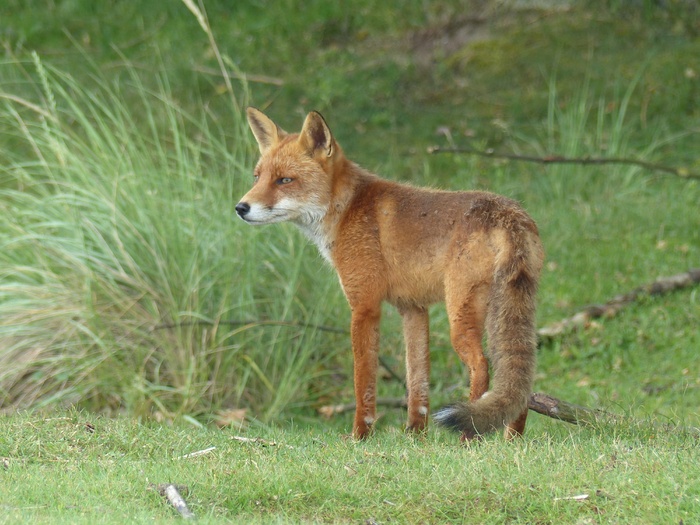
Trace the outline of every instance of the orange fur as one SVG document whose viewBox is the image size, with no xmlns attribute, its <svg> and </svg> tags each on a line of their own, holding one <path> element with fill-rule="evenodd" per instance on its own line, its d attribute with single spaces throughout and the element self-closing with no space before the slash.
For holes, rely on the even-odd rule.
<svg viewBox="0 0 700 525">
<path fill-rule="evenodd" d="M 522 434 L 535 370 L 535 295 L 544 256 L 535 222 L 513 200 L 483 191 L 451 192 L 418 188 L 381 179 L 348 160 L 319 113 L 309 113 L 299 134 L 287 134 L 259 110 L 248 108 L 248 119 L 262 155 L 255 169 L 255 184 L 235 207 L 240 217 L 253 225 L 289 221 L 299 226 L 336 270 L 350 307 L 356 405 L 353 433 L 356 438 L 366 438 L 376 418 L 376 381 L 381 305 L 384 300 L 396 306 L 403 319 L 406 354 L 409 429 L 419 431 L 427 427 L 429 407 L 428 305 L 444 301 L 448 313 L 452 344 L 471 374 L 470 401 L 442 409 L 435 417 L 438 422 L 462 432 L 466 440 L 506 425 L 506 437 Z M 482 346 L 483 333 L 487 332 L 494 375 L 493 390 L 486 395 L 489 384 L 488 364 Z"/>
</svg>

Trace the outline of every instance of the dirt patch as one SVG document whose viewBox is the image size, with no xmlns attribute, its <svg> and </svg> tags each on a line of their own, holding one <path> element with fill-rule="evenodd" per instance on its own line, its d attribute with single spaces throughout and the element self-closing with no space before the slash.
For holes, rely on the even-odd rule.
<svg viewBox="0 0 700 525">
<path fill-rule="evenodd" d="M 456 52 L 468 44 L 477 41 L 486 40 L 491 37 L 491 25 L 487 16 L 469 16 L 448 21 L 441 25 L 419 30 L 408 36 L 408 46 L 417 66 L 430 66 L 438 60 L 445 58 Z"/>
<path fill-rule="evenodd" d="M 415 31 L 407 36 L 407 47 L 415 63 L 420 66 L 429 66 L 459 51 L 471 43 L 488 40 L 511 30 L 519 25 L 527 25 L 535 23 L 552 14 L 570 9 L 566 1 L 549 5 L 545 2 L 537 7 L 522 7 L 516 2 L 505 3 L 482 0 L 474 0 L 466 6 L 463 13 L 445 14 L 428 26 Z"/>
</svg>

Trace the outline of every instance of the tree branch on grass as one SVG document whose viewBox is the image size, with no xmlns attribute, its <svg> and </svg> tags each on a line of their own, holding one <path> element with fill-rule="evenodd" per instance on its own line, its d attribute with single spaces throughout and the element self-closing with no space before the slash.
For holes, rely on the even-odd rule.
<svg viewBox="0 0 700 525">
<path fill-rule="evenodd" d="M 236 320 L 222 320 L 214 321 L 198 319 L 171 323 L 163 323 L 152 327 L 149 331 L 166 330 L 184 327 L 201 326 L 243 326 L 247 328 L 251 328 L 261 326 L 277 326 L 297 328 L 309 328 L 321 331 L 344 334 L 350 333 L 347 329 L 328 326 L 290 321 L 264 320 L 254 320 L 250 321 Z"/>
<path fill-rule="evenodd" d="M 635 420 L 616 415 L 609 412 L 597 409 L 593 409 L 561 400 L 544 393 L 531 393 L 528 402 L 528 409 L 542 415 L 571 424 L 583 426 L 594 426 L 601 423 L 611 423 L 634 422 Z M 321 406 L 317 410 L 321 416 L 329 419 L 337 415 L 356 410 L 356 403 Z M 377 398 L 377 405 L 392 408 L 407 408 L 407 400 L 403 398 Z M 683 427 L 679 429 L 700 439 L 700 429 L 693 427 Z M 677 430 L 677 426 L 667 425 L 662 428 L 667 431 Z"/>
<path fill-rule="evenodd" d="M 492 149 L 483 150 L 467 147 L 453 147 L 445 148 L 438 146 L 432 146 L 427 149 L 430 154 L 448 153 L 457 154 L 468 154 L 491 158 L 547 164 L 570 164 L 591 165 L 616 164 L 635 165 L 651 171 L 657 171 L 675 175 L 682 178 L 700 180 L 700 173 L 693 172 L 684 167 L 674 167 L 643 161 L 638 159 L 613 157 L 609 158 L 601 157 L 584 157 L 576 158 L 554 155 L 542 157 L 507 153 L 499 153 Z"/>
<path fill-rule="evenodd" d="M 603 317 L 614 317 L 620 310 L 647 295 L 661 295 L 700 283 L 700 268 L 693 268 L 685 272 L 667 277 L 662 277 L 651 283 L 637 288 L 627 293 L 619 295 L 601 305 L 592 305 L 585 308 L 573 316 L 538 329 L 538 335 L 543 338 L 551 338 L 561 335 L 569 330 L 585 326 L 593 319 Z M 164 330 L 194 326 L 243 326 L 249 328 L 261 326 L 276 326 L 296 328 L 308 328 L 326 332 L 341 334 L 349 334 L 348 330 L 343 328 L 291 321 L 265 320 L 224 320 L 214 321 L 197 319 L 178 322 L 160 324 L 152 327 L 150 331 Z M 404 381 L 380 356 L 380 362 L 392 377 L 400 382 Z"/>
<path fill-rule="evenodd" d="M 604 317 L 609 318 L 614 316 L 621 310 L 644 296 L 662 295 L 680 289 L 692 286 L 700 283 L 700 268 L 693 268 L 686 272 L 667 277 L 662 277 L 651 283 L 637 288 L 629 292 L 615 297 L 603 304 L 589 306 L 572 316 L 546 326 L 539 329 L 537 333 L 540 338 L 550 339 L 575 329 L 587 326 L 594 319 Z"/>
<path fill-rule="evenodd" d="M 284 86 L 284 80 L 280 78 L 266 75 L 246 73 L 241 72 L 227 71 L 226 74 L 230 77 L 248 82 L 268 84 L 278 86 Z M 212 68 L 199 65 L 192 66 L 193 71 L 214 76 L 223 76 L 224 74 L 219 70 Z"/>
<path fill-rule="evenodd" d="M 161 495 L 166 497 L 171 504 L 181 515 L 184 519 L 194 519 L 195 517 L 194 513 L 190 510 L 180 492 L 188 493 L 188 488 L 185 486 L 170 484 L 161 484 L 151 487 L 156 489 Z"/>
<path fill-rule="evenodd" d="M 573 424 L 589 425 L 601 419 L 609 419 L 617 417 L 603 411 L 590 409 L 582 406 L 572 404 L 558 399 L 543 393 L 532 393 L 528 401 L 528 408 L 533 411 L 546 416 Z M 320 415 L 326 418 L 356 410 L 356 403 L 345 403 L 347 404 L 328 405 L 320 407 L 317 410 Z M 407 408 L 407 399 L 403 398 L 377 398 L 377 405 L 392 408 Z"/>
<path fill-rule="evenodd" d="M 591 409 L 583 406 L 577 405 L 561 400 L 544 393 L 532 393 L 529 398 L 528 403 L 528 408 L 533 411 L 542 415 L 569 423 L 585 426 L 589 426 L 602 420 L 613 420 L 620 419 L 616 416 L 604 411 Z"/>
<path fill-rule="evenodd" d="M 696 439 L 700 439 L 700 428 L 684 426 L 680 427 L 670 424 L 659 425 L 652 423 L 648 423 L 628 417 L 616 415 L 609 412 L 573 404 L 553 397 L 543 393 L 532 393 L 528 401 L 528 406 L 530 410 L 545 416 L 572 424 L 583 426 L 595 426 L 602 423 L 613 424 L 634 424 L 650 426 L 661 432 L 681 432 L 690 435 Z"/>
<path fill-rule="evenodd" d="M 651 283 L 637 288 L 627 293 L 619 295 L 601 305 L 592 305 L 571 317 L 538 329 L 538 336 L 542 338 L 553 338 L 571 330 L 585 326 L 594 318 L 614 316 L 622 309 L 644 296 L 664 294 L 700 283 L 700 268 L 694 268 L 685 272 L 668 277 L 662 277 Z M 529 409 L 543 415 L 574 424 L 591 424 L 602 419 L 619 419 L 619 417 L 609 413 L 572 404 L 543 393 L 532 393 L 528 403 Z M 152 330 L 172 329 L 180 327 L 206 325 L 275 326 L 309 328 L 336 333 L 347 334 L 347 329 L 305 323 L 278 321 L 240 321 L 230 320 L 217 322 L 201 320 L 193 320 L 177 323 L 166 323 L 155 326 Z M 346 404 L 328 405 L 318 408 L 319 414 L 327 418 L 350 411 L 355 410 L 355 402 Z M 405 408 L 407 404 L 405 398 L 379 398 L 376 405 L 398 408 Z M 380 362 L 394 380 L 405 384 L 405 380 L 380 356 Z"/>
<path fill-rule="evenodd" d="M 651 283 L 615 297 L 604 304 L 590 306 L 571 317 L 539 329 L 537 334 L 543 338 L 553 338 L 571 330 L 585 326 L 594 318 L 614 316 L 622 309 L 644 296 L 661 295 L 700 283 L 700 268 L 693 268 L 686 272 L 667 277 L 662 277 Z M 574 424 L 589 426 L 601 421 L 618 422 L 624 418 L 601 410 L 596 410 L 566 402 L 544 393 L 532 393 L 528 401 L 528 409 L 548 417 Z M 329 405 L 318 407 L 318 413 L 324 417 L 329 418 L 355 409 L 355 402 L 345 404 Z M 405 408 L 407 403 L 405 398 L 379 398 L 376 405 L 398 408 Z M 405 381 L 384 362 L 381 363 L 398 382 Z M 696 436 L 700 436 L 700 430 L 691 428 L 685 429 Z"/>
<path fill-rule="evenodd" d="M 329 419 L 336 415 L 355 410 L 357 404 L 353 403 L 349 403 L 332 405 L 327 405 L 319 407 L 317 411 L 322 417 Z M 407 402 L 406 398 L 377 398 L 376 402 L 377 406 L 383 406 L 393 408 L 407 408 Z"/>
<path fill-rule="evenodd" d="M 538 329 L 538 336 L 542 338 L 553 338 L 574 329 L 586 326 L 594 319 L 604 317 L 608 318 L 613 317 L 625 307 L 645 296 L 654 296 L 666 294 L 677 290 L 693 286 L 700 283 L 700 268 L 692 268 L 685 272 L 666 277 L 662 277 L 648 284 L 636 288 L 631 291 L 614 297 L 605 303 L 589 306 L 572 316 Z M 297 328 L 309 328 L 332 333 L 345 334 L 349 333 L 347 329 L 323 325 L 290 321 L 264 320 L 226 320 L 212 321 L 199 319 L 170 323 L 163 323 L 152 327 L 151 331 L 170 329 L 192 326 L 218 326 L 222 325 L 254 327 L 261 326 L 277 326 Z M 381 363 L 393 378 L 403 383 L 403 381 L 380 356 Z"/>
</svg>

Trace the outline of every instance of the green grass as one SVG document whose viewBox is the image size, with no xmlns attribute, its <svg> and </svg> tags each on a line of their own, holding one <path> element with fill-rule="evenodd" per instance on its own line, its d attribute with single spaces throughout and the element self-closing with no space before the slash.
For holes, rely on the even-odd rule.
<svg viewBox="0 0 700 525">
<path fill-rule="evenodd" d="M 239 442 L 227 431 L 136 424 L 125 419 L 108 419 L 74 411 L 44 417 L 24 413 L 0 419 L 0 453 L 6 466 L 0 470 L 3 515 L 0 522 L 65 523 L 136 523 L 177 521 L 176 511 L 150 486 L 168 482 L 186 486 L 187 504 L 201 523 L 400 522 L 427 523 L 579 523 L 583 522 L 668 523 L 692 523 L 700 514 L 700 478 L 696 438 L 679 431 L 669 433 L 646 427 L 580 429 L 546 421 L 535 421 L 529 438 L 505 445 L 498 437 L 471 447 L 458 447 L 456 436 L 431 430 L 424 438 L 409 437 L 396 430 L 379 431 L 368 443 L 342 439 L 337 429 L 314 425 L 254 429 L 257 442 Z M 213 447 L 211 452 L 187 459 L 182 456 Z M 569 499 L 586 494 L 583 500 Z"/>
<path fill-rule="evenodd" d="M 35 54 L 31 64 L 11 61 L 3 66 L 31 76 L 38 83 L 34 96 L 7 98 L 1 117 L 14 147 L 7 150 L 2 179 L 1 332 L 0 403 L 5 406 L 43 406 L 56 403 L 77 404 L 96 410 L 124 411 L 144 416 L 205 418 L 216 408 L 239 407 L 252 397 L 264 420 L 274 416 L 295 398 L 298 377 L 316 374 L 305 371 L 317 333 L 297 327 L 258 328 L 259 321 L 267 319 L 313 322 L 314 308 L 301 309 L 296 291 L 311 276 L 302 265 L 304 245 L 291 242 L 283 232 L 272 232 L 270 244 L 255 241 L 266 233 L 243 228 L 233 220 L 232 201 L 247 185 L 252 153 L 241 121 L 234 118 L 225 130 L 206 116 L 189 114 L 174 102 L 166 77 L 157 78 L 158 90 L 147 88 L 133 69 L 130 77 L 114 82 L 100 76 L 86 85 L 47 65 Z M 264 276 L 274 293 L 250 285 Z M 133 99 L 127 107 L 123 92 Z"/>
<path fill-rule="evenodd" d="M 148 485 L 172 480 L 190 486 L 188 500 L 201 520 L 276 522 L 321 521 L 504 522 L 692 522 L 699 514 L 697 442 L 682 433 L 665 434 L 663 425 L 698 426 L 700 401 L 699 338 L 700 302 L 696 288 L 641 301 L 615 317 L 541 344 L 536 388 L 563 399 L 631 417 L 617 426 L 583 430 L 533 416 L 523 443 L 505 445 L 495 436 L 476 448 L 460 449 L 454 436 L 433 430 L 420 440 L 400 433 L 404 411 L 385 408 L 374 437 L 365 444 L 342 441 L 351 428 L 351 414 L 320 422 L 315 407 L 352 400 L 349 312 L 333 272 L 291 225 L 252 229 L 234 218 L 233 205 L 249 185 L 257 152 L 240 109 L 251 102 L 290 130 L 298 129 L 308 109 L 321 109 L 349 157 L 389 178 L 451 189 L 487 189 L 518 198 L 538 221 L 548 257 L 540 292 L 539 325 L 548 324 L 660 277 L 700 266 L 699 182 L 627 166 L 535 165 L 460 155 L 427 155 L 427 146 L 446 143 L 445 127 L 455 143 L 533 155 L 632 157 L 700 172 L 696 143 L 700 113 L 700 50 L 692 2 L 570 2 L 566 9 L 510 3 L 481 7 L 479 2 L 407 2 L 398 17 L 392 3 L 364 0 L 348 6 L 312 0 L 300 11 L 296 2 L 205 2 L 217 50 L 183 2 L 6 2 L 0 8 L 0 308 L 0 407 L 3 411 L 0 455 L 10 463 L 0 474 L 2 521 L 166 520 L 175 514 Z M 466 393 L 464 368 L 451 348 L 443 308 L 435 306 L 431 318 L 433 407 Z M 399 375 L 404 374 L 400 316 L 388 307 L 383 313 L 382 354 Z M 234 409 L 244 409 L 249 427 L 241 432 L 295 447 L 242 445 L 211 424 Z M 463 41 L 455 27 L 474 18 L 489 38 Z M 403 396 L 403 385 L 386 377 L 379 386 L 381 396 Z M 214 454 L 183 462 L 174 457 L 216 445 Z M 217 58 L 233 73 L 229 85 L 223 80 Z M 586 501 L 556 500 L 581 493 L 591 495 Z M 85 432 L 86 421 L 96 422 L 96 433 Z"/>
</svg>

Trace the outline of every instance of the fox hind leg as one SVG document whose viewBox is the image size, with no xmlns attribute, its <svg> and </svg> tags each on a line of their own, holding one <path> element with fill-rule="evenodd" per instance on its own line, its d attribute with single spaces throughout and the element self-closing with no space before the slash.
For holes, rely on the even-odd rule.
<svg viewBox="0 0 700 525">
<path fill-rule="evenodd" d="M 487 298 L 487 290 L 482 291 L 478 290 L 466 297 L 448 297 L 446 301 L 450 326 L 450 333 L 452 345 L 463 363 L 468 367 L 470 378 L 470 401 L 475 401 L 483 396 L 487 392 L 489 385 L 489 379 L 488 362 L 484 354 L 482 342 L 486 312 Z"/>
<path fill-rule="evenodd" d="M 526 407 L 516 420 L 508 423 L 504 430 L 504 438 L 507 440 L 511 440 L 519 437 L 523 435 L 525 427 L 529 409 Z"/>
</svg>

